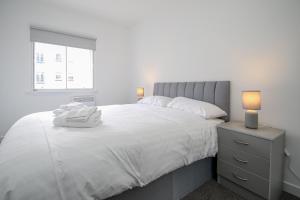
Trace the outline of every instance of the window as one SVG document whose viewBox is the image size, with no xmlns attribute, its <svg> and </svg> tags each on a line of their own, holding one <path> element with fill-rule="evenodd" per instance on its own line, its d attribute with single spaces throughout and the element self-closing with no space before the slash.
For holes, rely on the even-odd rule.
<svg viewBox="0 0 300 200">
<path fill-rule="evenodd" d="M 34 45 L 34 89 L 38 90 L 41 89 L 93 89 L 93 51 L 88 49 L 84 49 L 51 44 L 35 42 Z"/>
<path fill-rule="evenodd" d="M 95 40 L 47 31 L 34 28 L 31 28 L 31 41 L 33 42 L 34 76 L 33 80 L 34 84 L 33 86 L 34 90 L 58 90 L 81 89 L 93 89 L 93 56 L 95 48 Z"/>
</svg>

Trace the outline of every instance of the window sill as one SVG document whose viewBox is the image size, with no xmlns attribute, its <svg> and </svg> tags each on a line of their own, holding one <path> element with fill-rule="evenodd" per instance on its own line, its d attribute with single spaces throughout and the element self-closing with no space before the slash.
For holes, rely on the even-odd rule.
<svg viewBox="0 0 300 200">
<path fill-rule="evenodd" d="M 28 91 L 25 93 L 31 95 L 35 95 L 52 94 L 80 94 L 84 93 L 91 94 L 91 93 L 93 94 L 97 93 L 97 90 L 93 89 L 62 89 L 46 89 L 42 90 L 34 90 Z"/>
</svg>

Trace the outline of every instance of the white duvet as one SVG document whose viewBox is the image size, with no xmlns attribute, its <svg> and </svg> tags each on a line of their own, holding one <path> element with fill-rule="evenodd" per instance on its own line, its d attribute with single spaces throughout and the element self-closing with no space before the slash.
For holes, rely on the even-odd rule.
<svg viewBox="0 0 300 200">
<path fill-rule="evenodd" d="M 221 120 L 206 120 L 193 114 L 168 108 L 138 104 L 130 104 L 98 107 L 102 110 L 102 124 L 95 128 L 66 128 L 54 127 L 52 123 L 53 117 L 51 112 L 35 113 L 24 117 L 16 122 L 8 132 L 0 146 L 0 200 L 82 200 L 103 199 L 137 186 L 144 186 L 163 175 L 185 165 L 206 157 L 214 156 L 217 151 L 217 142 L 216 125 L 222 122 Z"/>
</svg>

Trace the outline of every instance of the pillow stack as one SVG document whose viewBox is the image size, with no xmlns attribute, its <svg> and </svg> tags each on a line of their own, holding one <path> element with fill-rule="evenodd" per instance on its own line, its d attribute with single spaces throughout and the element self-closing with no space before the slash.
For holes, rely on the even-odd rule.
<svg viewBox="0 0 300 200">
<path fill-rule="evenodd" d="M 198 115 L 206 119 L 213 119 L 225 116 L 227 115 L 227 113 L 215 105 L 207 102 L 196 100 L 184 97 L 179 97 L 173 98 L 162 96 L 148 96 L 137 102 L 140 104 L 145 104 L 170 108 L 184 111 Z"/>
<path fill-rule="evenodd" d="M 221 109 L 217 106 L 207 102 L 201 101 L 196 100 L 184 97 L 175 97 L 167 106 L 167 107 L 181 110 L 199 115 L 204 118 L 207 119 L 212 119 L 222 117 L 227 115 L 226 112 Z"/>
</svg>

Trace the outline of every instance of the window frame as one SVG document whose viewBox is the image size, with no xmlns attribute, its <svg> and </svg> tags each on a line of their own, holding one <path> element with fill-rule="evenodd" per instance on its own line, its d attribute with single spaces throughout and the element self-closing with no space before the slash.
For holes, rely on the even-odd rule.
<svg viewBox="0 0 300 200">
<path fill-rule="evenodd" d="M 37 42 L 33 42 L 32 40 L 31 45 L 31 64 L 32 68 L 31 73 L 31 91 L 34 93 L 79 93 L 88 92 L 88 93 L 92 92 L 96 92 L 95 87 L 95 80 L 94 76 L 95 68 L 94 69 L 95 63 L 95 50 L 90 49 L 92 52 L 93 59 L 92 60 L 92 65 L 93 63 L 92 70 L 92 77 L 93 79 L 92 84 L 92 88 L 76 88 L 52 89 L 36 89 L 35 86 L 35 43 Z M 59 45 L 59 46 L 63 46 L 67 48 L 72 46 Z M 51 43 L 39 42 L 38 43 L 42 43 L 49 44 Z"/>
</svg>

